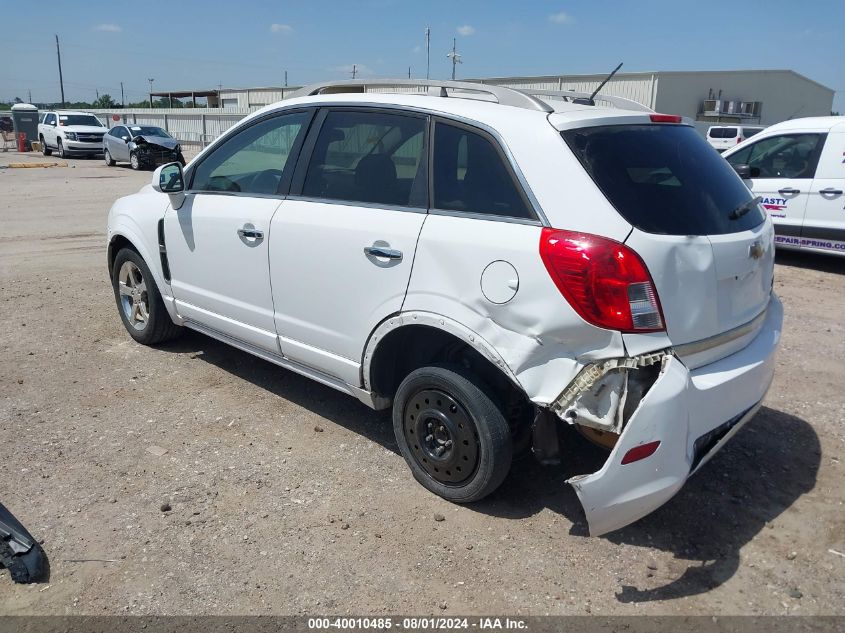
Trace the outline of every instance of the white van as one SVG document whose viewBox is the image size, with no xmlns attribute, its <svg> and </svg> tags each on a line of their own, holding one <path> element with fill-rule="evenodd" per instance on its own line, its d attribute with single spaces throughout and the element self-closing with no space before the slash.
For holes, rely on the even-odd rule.
<svg viewBox="0 0 845 633">
<path fill-rule="evenodd" d="M 845 116 L 831 116 L 790 120 L 771 126 L 752 140 L 742 144 L 724 154 L 729 163 L 746 179 L 746 183 L 755 194 L 762 197 L 762 204 L 773 220 L 776 233 L 775 243 L 782 247 L 845 255 Z"/>
<path fill-rule="evenodd" d="M 735 125 L 733 126 L 712 126 L 708 129 L 707 138 L 709 144 L 721 153 L 733 147 L 757 134 L 766 128 L 758 126 L 751 126 Z"/>
</svg>

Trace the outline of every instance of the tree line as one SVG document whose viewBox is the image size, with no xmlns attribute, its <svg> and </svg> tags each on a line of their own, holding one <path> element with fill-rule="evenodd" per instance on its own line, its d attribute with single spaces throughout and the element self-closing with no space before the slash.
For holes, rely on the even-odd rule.
<svg viewBox="0 0 845 633">
<path fill-rule="evenodd" d="M 124 106 L 116 102 L 109 94 L 103 94 L 97 99 L 91 102 L 82 101 L 61 103 L 34 103 L 40 110 L 55 109 L 82 110 L 89 109 L 113 109 L 130 108 L 134 109 L 151 107 L 149 100 L 128 103 Z M 153 108 L 190 108 L 194 107 L 192 102 L 184 103 L 175 98 L 162 97 L 153 100 Z M 0 102 L 0 110 L 10 110 L 12 105 L 25 102 L 17 96 L 11 102 Z"/>
</svg>

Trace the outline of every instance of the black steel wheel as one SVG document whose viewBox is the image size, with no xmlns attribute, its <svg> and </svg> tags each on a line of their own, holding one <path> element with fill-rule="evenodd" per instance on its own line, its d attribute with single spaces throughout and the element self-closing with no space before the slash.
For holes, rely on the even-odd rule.
<svg viewBox="0 0 845 633">
<path fill-rule="evenodd" d="M 494 491 L 505 478 L 510 468 L 513 450 L 510 429 L 500 410 L 485 392 L 486 386 L 461 366 L 446 365 L 420 368 L 411 373 L 399 387 L 394 401 L 393 418 L 395 435 L 402 454 L 417 480 L 428 489 L 442 497 L 455 502 L 469 502 L 479 500 Z"/>
</svg>

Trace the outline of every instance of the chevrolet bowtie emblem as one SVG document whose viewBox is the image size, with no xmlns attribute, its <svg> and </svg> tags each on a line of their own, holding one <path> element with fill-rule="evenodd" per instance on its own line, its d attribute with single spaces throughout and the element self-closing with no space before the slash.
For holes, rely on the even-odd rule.
<svg viewBox="0 0 845 633">
<path fill-rule="evenodd" d="M 752 243 L 749 247 L 749 257 L 753 259 L 758 259 L 762 257 L 765 251 L 762 242 L 758 240 Z"/>
</svg>

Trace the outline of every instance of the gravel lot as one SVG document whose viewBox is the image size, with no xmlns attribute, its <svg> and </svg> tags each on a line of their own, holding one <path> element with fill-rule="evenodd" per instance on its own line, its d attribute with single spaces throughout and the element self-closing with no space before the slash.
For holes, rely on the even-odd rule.
<svg viewBox="0 0 845 633">
<path fill-rule="evenodd" d="M 396 449 L 387 413 L 373 413 L 353 399 L 195 333 L 157 350 L 133 344 L 118 319 L 105 265 L 105 221 L 110 202 L 148 183 L 150 174 L 105 166 L 101 160 L 71 159 L 64 168 L 0 170 L 0 453 L 3 465 L 0 498 L 43 543 L 52 567 L 48 584 L 17 586 L 0 570 L 0 614 L 376 614 L 380 613 L 447 614 L 845 614 L 845 555 L 845 498 L 843 479 L 845 400 L 845 260 L 780 253 L 775 284 L 787 310 L 778 374 L 762 411 L 669 504 L 636 524 L 604 538 L 586 538 L 580 505 L 564 479 L 587 470 L 596 453 L 573 440 L 566 464 L 552 468 L 519 461 L 504 486 L 488 500 L 464 508 L 448 504 L 416 484 Z M 45 160 L 0 153 L 0 165 Z"/>
</svg>

